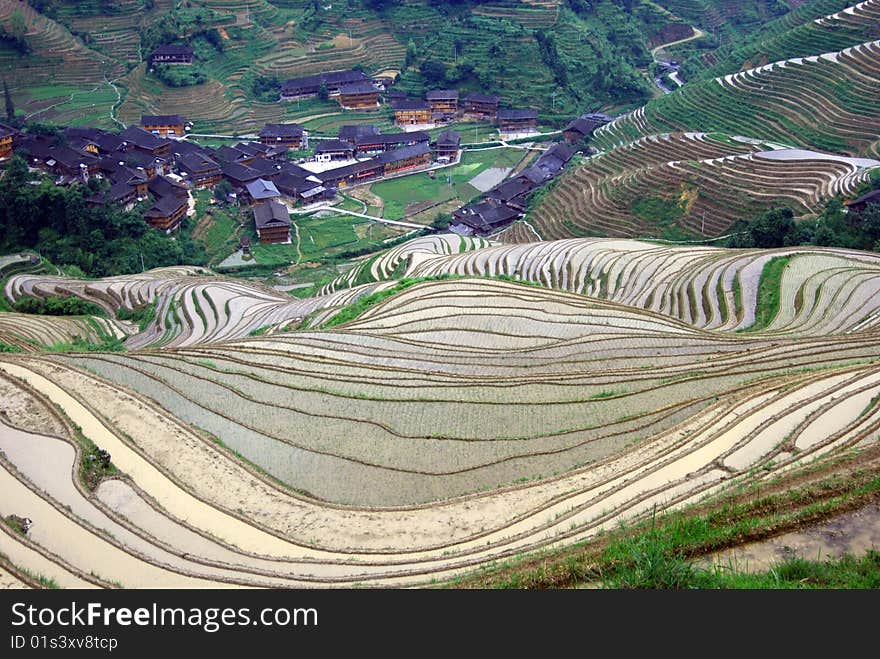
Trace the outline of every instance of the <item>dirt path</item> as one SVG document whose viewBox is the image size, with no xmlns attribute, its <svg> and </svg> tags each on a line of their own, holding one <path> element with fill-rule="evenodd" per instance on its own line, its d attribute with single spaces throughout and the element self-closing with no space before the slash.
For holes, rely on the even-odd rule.
<svg viewBox="0 0 880 659">
<path fill-rule="evenodd" d="M 688 42 L 699 38 L 705 36 L 705 32 L 694 26 L 691 26 L 694 31 L 693 35 L 689 37 L 659 45 L 651 50 L 651 54 L 655 61 L 657 60 L 657 53 L 664 48 Z"/>
</svg>

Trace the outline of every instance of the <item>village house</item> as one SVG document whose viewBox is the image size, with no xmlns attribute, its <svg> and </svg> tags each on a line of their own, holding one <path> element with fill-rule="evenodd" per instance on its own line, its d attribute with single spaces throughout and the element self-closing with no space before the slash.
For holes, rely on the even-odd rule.
<svg viewBox="0 0 880 659">
<path fill-rule="evenodd" d="M 148 132 L 161 137 L 182 137 L 185 133 L 186 119 L 181 115 L 176 114 L 174 115 L 143 115 L 141 119 L 141 127 Z"/>
<path fill-rule="evenodd" d="M 164 139 L 137 126 L 130 126 L 119 135 L 124 141 L 124 148 L 129 149 L 135 149 L 154 156 L 163 157 L 170 155 L 171 145 L 170 140 Z"/>
<path fill-rule="evenodd" d="M 274 183 L 265 179 L 259 178 L 246 184 L 245 189 L 251 204 L 256 206 L 278 199 L 281 195 Z"/>
<path fill-rule="evenodd" d="M 287 101 L 315 97 L 320 93 L 322 86 L 327 90 L 328 96 L 338 96 L 343 85 L 354 83 L 369 83 L 369 77 L 361 71 L 353 70 L 346 70 L 286 80 L 282 85 L 280 100 Z"/>
<path fill-rule="evenodd" d="M 243 190 L 247 184 L 255 181 L 260 178 L 260 173 L 248 166 L 237 163 L 225 163 L 222 167 L 222 171 L 223 175 L 236 190 Z"/>
<path fill-rule="evenodd" d="M 144 213 L 144 219 L 153 227 L 165 231 L 169 233 L 178 227 L 188 208 L 188 198 L 172 194 L 158 198 L 154 205 Z"/>
<path fill-rule="evenodd" d="M 134 205 L 138 199 L 137 189 L 129 185 L 124 181 L 113 183 L 109 189 L 100 192 L 86 199 L 87 203 L 92 206 L 102 206 L 110 204 L 117 204 L 123 206 L 126 210 L 130 210 Z"/>
<path fill-rule="evenodd" d="M 498 119 L 499 129 L 501 133 L 520 133 L 535 132 L 537 129 L 538 111 L 531 109 L 504 109 L 498 111 Z"/>
<path fill-rule="evenodd" d="M 285 123 L 281 124 L 267 124 L 259 131 L 259 139 L 260 143 L 266 146 L 283 146 L 291 149 L 298 150 L 308 148 L 308 142 L 307 133 L 301 125 L 294 123 Z"/>
<path fill-rule="evenodd" d="M 139 201 L 147 198 L 148 193 L 149 177 L 143 169 L 128 166 L 122 161 L 102 156 L 99 160 L 100 172 L 116 185 L 122 183 L 134 189 L 135 193 L 135 198 Z"/>
<path fill-rule="evenodd" d="M 282 203 L 272 200 L 254 207 L 253 212 L 255 223 L 255 227 L 261 243 L 269 244 L 274 243 L 290 243 L 290 216 L 287 207 Z"/>
<path fill-rule="evenodd" d="M 13 153 L 13 138 L 16 134 L 14 130 L 4 125 L 0 125 L 0 160 L 1 160 L 11 157 Z"/>
<path fill-rule="evenodd" d="M 852 201 L 846 203 L 847 211 L 863 212 L 867 209 L 868 205 L 876 205 L 880 206 L 880 190 L 875 190 Z"/>
<path fill-rule="evenodd" d="M 464 235 L 471 235 L 475 234 L 486 235 L 513 222 L 521 216 L 521 212 L 511 207 L 493 200 L 485 200 L 478 203 L 463 207 L 453 212 L 453 222 L 450 227 L 451 231 Z"/>
<path fill-rule="evenodd" d="M 424 143 L 419 143 L 379 154 L 373 160 L 383 166 L 383 174 L 385 176 L 429 165 L 431 162 L 431 150 L 428 144 Z"/>
<path fill-rule="evenodd" d="M 337 99 L 342 109 L 353 110 L 360 110 L 364 111 L 375 110 L 379 107 L 379 91 L 369 82 L 355 82 L 341 85 Z"/>
<path fill-rule="evenodd" d="M 152 51 L 149 58 L 151 66 L 158 64 L 178 64 L 191 65 L 194 60 L 194 51 L 190 46 L 169 44 L 167 45 L 161 45 Z"/>
<path fill-rule="evenodd" d="M 431 107 L 427 101 L 416 99 L 401 99 L 393 102 L 392 106 L 395 118 L 395 124 L 401 126 L 431 124 Z"/>
<path fill-rule="evenodd" d="M 401 132 L 358 136 L 355 140 L 355 150 L 358 155 L 367 154 L 376 154 L 406 146 L 422 143 L 428 143 L 430 139 L 428 133 L 421 131 L 414 131 L 410 132 Z"/>
<path fill-rule="evenodd" d="M 327 198 L 326 189 L 319 178 L 307 170 L 287 168 L 273 181 L 282 195 L 297 203 L 309 203 Z"/>
<path fill-rule="evenodd" d="M 373 159 L 354 163 L 315 174 L 328 190 L 347 187 L 360 183 L 380 178 L 384 172 L 384 165 Z"/>
<path fill-rule="evenodd" d="M 426 93 L 425 97 L 430 106 L 432 120 L 435 122 L 445 122 L 451 120 L 458 114 L 459 94 L 458 90 L 431 90 Z"/>
<path fill-rule="evenodd" d="M 348 142 L 355 146 L 357 138 L 372 136 L 380 134 L 379 128 L 374 125 L 342 125 L 338 132 L 338 138 Z"/>
<path fill-rule="evenodd" d="M 219 183 L 222 178 L 222 171 L 220 165 L 210 157 L 193 154 L 185 154 L 177 159 L 177 166 L 181 173 L 185 174 L 187 179 L 194 188 L 209 188 Z"/>
<path fill-rule="evenodd" d="M 498 113 L 500 99 L 499 95 L 485 94 L 473 92 L 467 95 L 462 102 L 464 115 L 469 118 L 482 120 L 495 121 Z"/>
<path fill-rule="evenodd" d="M 440 162 L 452 162 L 457 158 L 461 142 L 461 136 L 457 131 L 448 130 L 439 134 L 434 144 L 436 159 Z"/>
<path fill-rule="evenodd" d="M 132 150 L 128 151 L 119 151 L 99 157 L 100 170 L 110 175 L 122 166 L 139 171 L 148 180 L 156 176 L 167 174 L 170 168 L 167 157 L 154 156 L 140 150 Z"/>
<path fill-rule="evenodd" d="M 583 115 L 575 119 L 566 126 L 563 130 L 563 134 L 565 141 L 572 144 L 581 142 L 595 131 L 595 129 L 609 122 L 611 118 L 606 115 L 597 113 Z"/>
<path fill-rule="evenodd" d="M 148 186 L 149 192 L 158 198 L 170 196 L 187 199 L 188 195 L 188 191 L 186 187 L 180 183 L 164 175 L 156 177 L 149 182 Z"/>
<path fill-rule="evenodd" d="M 314 153 L 316 162 L 326 162 L 346 160 L 352 159 L 354 155 L 354 148 L 349 142 L 337 139 L 322 140 L 316 147 Z"/>
</svg>

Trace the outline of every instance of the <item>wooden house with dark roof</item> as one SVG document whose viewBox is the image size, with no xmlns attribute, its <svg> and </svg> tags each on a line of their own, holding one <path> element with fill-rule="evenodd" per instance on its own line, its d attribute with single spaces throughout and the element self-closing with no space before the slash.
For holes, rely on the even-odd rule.
<svg viewBox="0 0 880 659">
<path fill-rule="evenodd" d="M 428 124 L 432 123 L 431 105 L 426 101 L 419 99 L 411 99 L 405 98 L 403 99 L 395 100 L 392 104 L 396 125 L 411 125 Z"/>
<path fill-rule="evenodd" d="M 186 187 L 173 179 L 163 176 L 158 176 L 149 181 L 148 186 L 149 192 L 158 198 L 173 196 L 185 199 L 188 197 L 188 191 Z"/>
<path fill-rule="evenodd" d="M 327 190 L 320 179 L 308 172 L 306 176 L 293 171 L 282 171 L 274 181 L 277 189 L 284 196 L 298 203 L 309 203 L 327 198 Z"/>
<path fill-rule="evenodd" d="M 141 128 L 136 126 L 130 126 L 119 135 L 124 141 L 126 149 L 136 149 L 155 156 L 164 157 L 170 155 L 171 145 L 170 141 L 148 132 Z"/>
<path fill-rule="evenodd" d="M 592 134 L 595 129 L 602 125 L 597 119 L 589 118 L 585 116 L 581 116 L 570 122 L 563 130 L 563 136 L 566 142 L 573 144 L 581 142 L 588 136 Z"/>
<path fill-rule="evenodd" d="M 322 86 L 326 88 L 329 96 L 338 95 L 342 86 L 346 84 L 370 82 L 369 78 L 364 72 L 356 70 L 347 70 L 326 73 L 287 80 L 282 84 L 280 98 L 283 101 L 314 97 L 318 95 Z"/>
<path fill-rule="evenodd" d="M 194 52 L 193 48 L 187 45 L 163 44 L 154 49 L 151 53 L 149 58 L 151 66 L 158 64 L 178 64 L 191 65 L 194 60 Z"/>
<path fill-rule="evenodd" d="M 194 188 L 211 188 L 222 180 L 223 174 L 220 165 L 208 156 L 200 156 L 194 153 L 181 155 L 177 160 L 177 166 L 181 173 L 185 174 L 187 179 Z"/>
<path fill-rule="evenodd" d="M 181 115 L 176 114 L 172 115 L 142 115 L 140 126 L 146 131 L 160 137 L 182 137 L 185 133 L 186 119 Z"/>
<path fill-rule="evenodd" d="M 173 194 L 159 197 L 153 206 L 144 213 L 144 218 L 152 227 L 169 232 L 175 230 L 179 225 L 188 208 L 188 198 L 184 196 L 180 196 Z"/>
<path fill-rule="evenodd" d="M 226 163 L 221 167 L 223 175 L 230 183 L 233 187 L 239 190 L 244 189 L 247 184 L 260 178 L 260 173 L 246 165 L 235 163 Z"/>
<path fill-rule="evenodd" d="M 346 160 L 353 158 L 355 149 L 350 142 L 337 139 L 322 140 L 315 148 L 314 155 L 317 162 L 328 162 Z"/>
<path fill-rule="evenodd" d="M 427 143 L 420 143 L 403 147 L 389 151 L 383 152 L 372 159 L 383 166 L 383 175 L 386 176 L 426 166 L 431 163 L 431 149 Z"/>
<path fill-rule="evenodd" d="M 291 224 L 289 211 L 284 204 L 273 200 L 254 207 L 253 212 L 256 230 L 261 243 L 267 244 L 278 243 L 290 243 L 290 228 Z"/>
<path fill-rule="evenodd" d="M 11 157 L 13 153 L 13 139 L 16 133 L 12 128 L 2 124 L 0 124 L 0 161 Z"/>
<path fill-rule="evenodd" d="M 437 160 L 449 162 L 457 158 L 461 143 L 461 135 L 457 132 L 450 129 L 439 134 L 434 144 L 434 148 Z"/>
<path fill-rule="evenodd" d="M 484 120 L 494 121 L 498 113 L 500 101 L 500 96 L 492 94 L 487 94 L 472 92 L 465 97 L 462 103 L 462 109 L 466 117 Z"/>
<path fill-rule="evenodd" d="M 485 235 L 504 227 L 523 216 L 521 212 L 507 205 L 491 199 L 487 199 L 464 207 L 453 212 L 453 222 L 450 228 L 457 233 Z M 455 224 L 462 228 L 456 230 Z"/>
<path fill-rule="evenodd" d="M 854 200 L 847 202 L 846 206 L 849 211 L 864 212 L 870 204 L 880 206 L 880 190 L 874 190 Z"/>
<path fill-rule="evenodd" d="M 375 110 L 379 108 L 379 91 L 370 81 L 365 82 L 353 82 L 340 85 L 339 92 L 337 99 L 342 109 L 366 111 Z"/>
<path fill-rule="evenodd" d="M 259 132 L 259 140 L 261 144 L 268 146 L 283 146 L 297 150 L 307 148 L 308 144 L 307 135 L 305 129 L 301 125 L 294 123 L 274 123 L 264 125 Z"/>
<path fill-rule="evenodd" d="M 428 133 L 421 131 L 412 131 L 410 132 L 380 133 L 365 135 L 360 135 L 355 138 L 355 150 L 358 155 L 369 154 L 375 154 L 395 149 L 420 143 L 429 143 L 430 137 Z"/>
<path fill-rule="evenodd" d="M 497 115 L 500 133 L 510 133 L 533 132 L 537 130 L 538 111 L 533 109 L 500 109 Z"/>
<path fill-rule="evenodd" d="M 338 137 L 340 140 L 344 140 L 354 145 L 358 137 L 372 136 L 380 134 L 380 129 L 374 125 L 344 125 L 339 128 Z"/>
<path fill-rule="evenodd" d="M 441 89 L 426 92 L 425 97 L 430 106 L 432 119 L 436 122 L 442 122 L 451 120 L 458 114 L 459 108 L 459 90 Z"/>
<path fill-rule="evenodd" d="M 343 188 L 379 178 L 384 174 L 384 165 L 375 161 L 373 158 L 365 161 L 361 161 L 315 174 L 321 180 L 323 185 L 330 191 L 337 188 Z"/>
<path fill-rule="evenodd" d="M 137 189 L 129 185 L 124 181 L 119 181 L 111 185 L 111 187 L 87 198 L 86 201 L 90 206 L 103 206 L 111 204 L 117 204 L 122 206 L 127 210 L 133 207 L 138 199 Z"/>
</svg>

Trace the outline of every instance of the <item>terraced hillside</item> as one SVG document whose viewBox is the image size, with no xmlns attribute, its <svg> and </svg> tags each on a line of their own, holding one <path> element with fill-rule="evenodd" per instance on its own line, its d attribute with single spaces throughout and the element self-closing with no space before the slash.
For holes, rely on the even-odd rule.
<svg viewBox="0 0 880 659">
<path fill-rule="evenodd" d="M 114 581 L 130 587 L 222 585 L 304 586 L 422 584 L 529 550 L 567 545 L 658 509 L 677 507 L 740 484 L 775 477 L 823 456 L 877 443 L 880 344 L 865 313 L 844 305 L 813 305 L 813 315 L 848 328 L 834 337 L 817 324 L 789 336 L 702 329 L 660 313 L 588 296 L 502 281 L 468 278 L 417 283 L 369 308 L 355 320 L 337 328 L 120 354 L 4 355 L 0 361 L 2 516 L 26 515 L 36 522 L 26 537 L 2 527 L 0 549 L 12 565 L 55 579 L 61 586 L 105 586 Z M 705 250 L 656 253 L 651 245 L 605 243 L 603 258 L 613 268 L 630 269 L 646 290 L 675 280 L 661 268 L 643 276 L 634 261 L 666 260 L 667 269 L 690 273 L 709 258 Z M 791 281 L 831 290 L 830 279 L 805 283 L 819 272 L 845 280 L 877 280 L 875 256 L 826 252 L 795 257 L 827 259 L 823 267 L 790 268 Z M 714 269 L 739 272 L 743 305 L 757 284 L 755 255 L 718 253 Z M 109 451 L 113 464 L 99 469 L 85 458 L 97 446 Z M 491 249 L 430 258 L 426 263 L 497 252 Z M 533 247 L 532 263 L 544 270 L 539 248 L 560 249 L 552 243 Z M 752 264 L 730 268 L 732 257 L 752 257 Z"/>
<path fill-rule="evenodd" d="M 113 277 L 95 281 L 73 280 L 43 275 L 20 274 L 11 276 L 6 282 L 4 293 L 12 302 L 26 296 L 41 298 L 77 296 L 101 307 L 111 316 L 116 317 L 121 310 L 135 312 L 152 306 L 151 321 L 139 332 L 132 331 L 125 344 L 132 349 L 150 346 L 181 346 L 240 338 L 256 332 L 281 331 L 291 324 L 297 325 L 308 316 L 322 312 L 326 314 L 389 286 L 385 281 L 307 300 L 298 300 L 268 288 L 212 276 L 200 268 L 171 268 L 157 268 L 144 274 Z M 45 345 L 50 345 L 56 341 L 42 340 L 38 332 L 32 332 L 32 338 Z"/>
<path fill-rule="evenodd" d="M 792 208 L 796 216 L 809 216 L 820 212 L 826 200 L 837 195 L 852 196 L 869 177 L 872 169 L 880 166 L 880 160 L 848 157 L 799 149 L 769 148 L 765 145 L 720 134 L 684 133 L 645 137 L 592 158 L 584 165 L 568 172 L 554 189 L 529 216 L 529 220 L 542 239 L 555 239 L 580 235 L 677 239 L 682 233 L 695 238 L 721 235 L 737 220 L 758 215 L 772 205 L 784 204 Z"/>
<path fill-rule="evenodd" d="M 707 132 L 717 131 L 850 155 L 878 155 L 877 128 L 880 124 L 880 105 L 876 101 L 880 86 L 880 41 L 871 41 L 839 51 L 781 61 L 707 81 L 687 85 L 597 130 L 596 144 L 607 149 L 651 134 L 691 130 Z"/>
</svg>

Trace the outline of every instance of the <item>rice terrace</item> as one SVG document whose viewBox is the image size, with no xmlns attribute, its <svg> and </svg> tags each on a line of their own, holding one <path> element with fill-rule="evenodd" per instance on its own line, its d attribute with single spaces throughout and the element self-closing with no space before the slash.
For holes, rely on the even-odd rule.
<svg viewBox="0 0 880 659">
<path fill-rule="evenodd" d="M 0 588 L 879 588 L 880 416 L 880 1 L 423 0 L 316 2 L 301 0 L 121 0 L 116 3 L 0 0 L 0 67 L 6 112 L 0 126 Z M 738 552 L 818 535 L 823 524 L 850 538 L 845 551 L 791 557 L 770 569 L 719 565 Z"/>
</svg>

